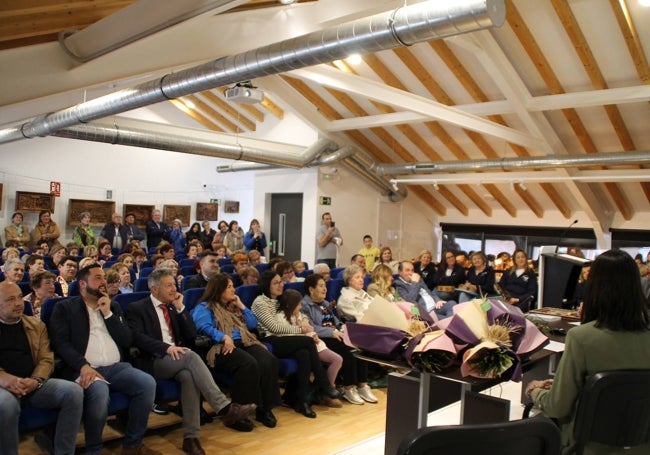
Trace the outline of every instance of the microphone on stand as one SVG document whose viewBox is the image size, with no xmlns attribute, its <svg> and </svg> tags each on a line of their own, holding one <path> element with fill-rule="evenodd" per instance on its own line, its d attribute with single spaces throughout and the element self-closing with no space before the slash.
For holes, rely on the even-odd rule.
<svg viewBox="0 0 650 455">
<path fill-rule="evenodd" d="M 557 254 L 558 252 L 559 247 L 567 234 L 571 227 L 578 223 L 578 219 L 575 219 L 562 233 L 559 237 L 558 242 L 555 249 L 554 254 Z"/>
</svg>

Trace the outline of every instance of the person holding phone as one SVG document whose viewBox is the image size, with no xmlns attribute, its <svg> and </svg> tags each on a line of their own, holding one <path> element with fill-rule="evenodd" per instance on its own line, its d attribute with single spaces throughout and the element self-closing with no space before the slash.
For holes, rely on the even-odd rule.
<svg viewBox="0 0 650 455">
<path fill-rule="evenodd" d="M 342 237 L 329 212 L 325 212 L 322 216 L 322 222 L 316 236 L 317 248 L 317 258 L 316 263 L 325 263 L 331 268 L 336 268 L 337 249 L 342 243 Z"/>
</svg>

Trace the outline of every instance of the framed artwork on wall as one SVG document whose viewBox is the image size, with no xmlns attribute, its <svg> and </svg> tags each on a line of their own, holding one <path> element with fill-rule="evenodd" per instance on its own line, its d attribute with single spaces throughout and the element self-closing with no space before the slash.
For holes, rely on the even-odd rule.
<svg viewBox="0 0 650 455">
<path fill-rule="evenodd" d="M 189 227 L 190 221 L 191 205 L 163 205 L 163 220 L 167 225 L 171 226 L 174 219 L 180 219 L 184 228 Z"/>
<path fill-rule="evenodd" d="M 2 210 L 3 202 L 3 183 L 0 183 L 0 210 Z"/>
<path fill-rule="evenodd" d="M 224 212 L 227 213 L 239 213 L 239 201 L 225 201 L 224 204 Z"/>
<path fill-rule="evenodd" d="M 25 192 L 21 191 L 16 191 L 16 211 L 27 212 L 39 212 L 42 210 L 47 210 L 53 213 L 55 205 L 55 197 L 48 193 Z"/>
<path fill-rule="evenodd" d="M 115 201 L 86 200 L 78 199 L 69 199 L 67 223 L 68 226 L 75 226 L 79 224 L 79 215 L 83 212 L 89 212 L 91 215 L 91 226 L 100 227 L 111 221 L 112 215 L 115 210 Z"/>
<path fill-rule="evenodd" d="M 123 204 L 123 218 L 125 218 L 128 213 L 134 214 L 135 218 L 135 225 L 140 228 L 145 228 L 147 221 L 151 220 L 151 214 L 155 207 L 154 205 L 134 204 Z"/>
<path fill-rule="evenodd" d="M 218 209 L 219 205 L 216 203 L 197 203 L 196 219 L 200 221 L 208 220 L 209 221 L 214 221 L 218 220 Z"/>
</svg>

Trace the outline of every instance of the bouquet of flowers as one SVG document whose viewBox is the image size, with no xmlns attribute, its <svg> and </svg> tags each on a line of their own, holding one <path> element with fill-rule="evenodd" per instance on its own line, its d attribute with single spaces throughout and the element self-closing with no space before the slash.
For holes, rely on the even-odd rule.
<svg viewBox="0 0 650 455">
<path fill-rule="evenodd" d="M 445 328 L 445 332 L 455 343 L 469 345 L 462 355 L 461 373 L 465 376 L 483 377 L 487 378 L 498 377 L 516 381 L 521 381 L 521 372 L 520 357 L 529 354 L 543 346 L 549 340 L 533 324 L 527 321 L 519 308 L 494 299 L 476 299 L 469 302 L 457 305 L 454 309 L 455 315 L 448 320 L 440 321 Z"/>
</svg>

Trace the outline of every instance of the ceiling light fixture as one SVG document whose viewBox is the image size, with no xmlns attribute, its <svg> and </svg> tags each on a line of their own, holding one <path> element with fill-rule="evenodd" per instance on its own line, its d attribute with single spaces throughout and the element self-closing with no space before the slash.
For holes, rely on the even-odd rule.
<svg viewBox="0 0 650 455">
<path fill-rule="evenodd" d="M 244 81 L 236 84 L 232 87 L 225 90 L 224 95 L 225 99 L 229 101 L 245 104 L 254 104 L 262 102 L 264 99 L 264 92 L 256 87 L 252 85 L 251 81 Z"/>
<path fill-rule="evenodd" d="M 289 5 L 295 3 L 296 3 L 297 0 L 279 0 L 280 3 L 284 5 Z"/>
<path fill-rule="evenodd" d="M 349 64 L 356 65 L 360 64 L 362 62 L 362 58 L 360 54 L 358 54 L 354 53 L 356 54 L 352 54 L 346 58 L 346 60 Z"/>
<path fill-rule="evenodd" d="M 439 191 L 439 189 L 440 189 L 438 184 L 437 182 L 433 182 L 433 187 L 435 191 Z"/>
</svg>

